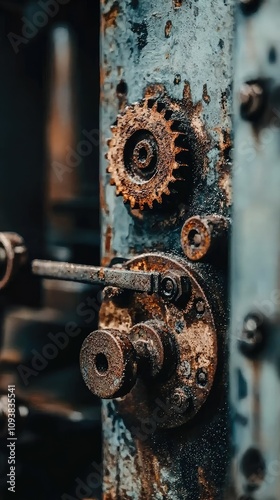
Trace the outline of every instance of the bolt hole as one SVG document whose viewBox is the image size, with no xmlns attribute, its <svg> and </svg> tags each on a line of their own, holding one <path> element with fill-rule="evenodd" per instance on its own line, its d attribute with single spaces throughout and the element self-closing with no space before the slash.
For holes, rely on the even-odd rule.
<svg viewBox="0 0 280 500">
<path fill-rule="evenodd" d="M 139 157 L 138 155 L 139 161 L 140 161 L 144 163 L 147 158 L 148 154 L 146 149 L 147 148 L 144 147 L 140 148 L 139 153 Z"/>
<path fill-rule="evenodd" d="M 272 64 L 276 63 L 277 59 L 277 53 L 276 48 L 272 46 L 269 51 L 268 55 L 268 59 L 271 64 Z"/>
<path fill-rule="evenodd" d="M 188 242 L 190 246 L 198 248 L 200 246 L 201 242 L 201 236 L 199 232 L 195 229 L 193 229 L 189 232 L 188 237 Z"/>
<path fill-rule="evenodd" d="M 265 474 L 265 463 L 263 457 L 260 452 L 260 451 L 254 448 L 249 448 L 245 453 L 241 461 L 241 470 L 245 477 L 250 483 L 254 485 L 255 489 L 259 487 L 264 478 Z"/>
<path fill-rule="evenodd" d="M 97 370 L 99 374 L 103 374 L 107 372 L 109 366 L 107 358 L 103 353 L 100 353 L 96 355 L 95 361 L 95 365 Z"/>
<path fill-rule="evenodd" d="M 123 80 L 121 80 L 118 84 L 116 88 L 117 94 L 122 95 L 127 95 L 128 91 L 128 87 L 125 81 Z"/>
<path fill-rule="evenodd" d="M 173 0 L 173 5 L 175 9 L 177 9 L 182 7 L 183 0 Z"/>
</svg>

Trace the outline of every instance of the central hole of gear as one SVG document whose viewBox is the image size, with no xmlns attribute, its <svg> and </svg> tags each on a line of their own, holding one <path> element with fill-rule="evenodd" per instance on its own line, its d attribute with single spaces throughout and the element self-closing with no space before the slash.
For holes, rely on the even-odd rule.
<svg viewBox="0 0 280 500">
<path fill-rule="evenodd" d="M 139 151 L 139 161 L 144 163 L 148 156 L 148 153 L 145 147 L 141 147 Z"/>
<path fill-rule="evenodd" d="M 97 372 L 102 375 L 106 373 L 108 369 L 109 365 L 106 355 L 102 353 L 100 353 L 96 355 L 95 360 L 95 364 Z"/>
<path fill-rule="evenodd" d="M 188 242 L 191 247 L 193 247 L 197 248 L 201 245 L 202 239 L 201 234 L 195 229 L 193 229 L 189 232 L 188 237 Z"/>
<path fill-rule="evenodd" d="M 127 171 L 134 181 L 140 184 L 150 180 L 156 172 L 158 159 L 158 145 L 152 133 L 147 130 L 138 130 L 132 134 L 130 138 L 127 141 L 124 150 L 124 163 Z"/>
</svg>

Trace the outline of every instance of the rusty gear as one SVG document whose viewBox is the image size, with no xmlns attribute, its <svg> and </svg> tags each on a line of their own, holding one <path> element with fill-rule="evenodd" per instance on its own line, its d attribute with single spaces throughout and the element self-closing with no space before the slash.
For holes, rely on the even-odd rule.
<svg viewBox="0 0 280 500">
<path fill-rule="evenodd" d="M 150 98 L 129 106 L 125 109 L 124 113 L 118 116 L 116 124 L 111 127 L 113 137 L 108 141 L 109 149 L 107 156 L 109 163 L 107 171 L 111 173 L 111 184 L 116 185 L 116 194 L 123 196 L 125 202 L 130 202 L 131 208 L 138 207 L 142 210 L 147 206 L 152 209 L 154 200 L 162 204 L 162 196 L 176 191 L 176 183 L 183 179 L 181 167 L 186 167 L 187 142 L 180 119 L 176 115 L 177 107 L 164 96 L 160 99 Z"/>
</svg>

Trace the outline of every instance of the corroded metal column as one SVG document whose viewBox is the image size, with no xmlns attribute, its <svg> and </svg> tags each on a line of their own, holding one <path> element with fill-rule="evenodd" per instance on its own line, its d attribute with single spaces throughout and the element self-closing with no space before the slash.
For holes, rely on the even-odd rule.
<svg viewBox="0 0 280 500">
<path fill-rule="evenodd" d="M 280 4 L 275 0 L 240 2 L 238 6 L 235 84 L 235 116 L 234 205 L 232 251 L 232 331 L 231 354 L 231 394 L 233 413 L 234 460 L 233 464 L 234 498 L 245 498 L 268 500 L 279 498 L 280 484 L 280 451 L 279 428 L 280 415 L 279 396 L 279 361 L 280 357 L 279 330 L 280 295 L 279 288 L 280 197 L 279 106 L 280 87 L 279 70 L 279 55 L 280 51 L 279 34 Z"/>
<path fill-rule="evenodd" d="M 186 259 L 203 261 L 192 264 L 194 270 L 205 277 L 205 282 L 212 295 L 217 287 L 220 302 L 224 302 L 227 273 L 226 260 L 214 245 L 211 261 L 203 260 L 205 252 L 184 252 L 185 240 L 181 242 L 181 228 L 189 218 L 196 215 L 199 226 L 208 234 L 207 216 L 216 214 L 210 225 L 215 226 L 216 216 L 229 220 L 231 203 L 231 129 L 233 8 L 231 0 L 168 0 L 161 2 L 154 0 L 102 0 L 101 113 L 101 185 L 102 223 L 102 263 L 108 266 L 114 257 L 127 259 L 149 251 L 171 253 Z M 115 500 L 156 498 L 173 500 L 222 499 L 223 495 L 229 458 L 226 377 L 227 360 L 224 340 L 220 343 L 215 386 L 206 405 L 191 422 L 177 427 L 157 430 L 155 414 L 141 420 L 142 404 L 141 400 L 129 411 L 136 414 L 141 424 L 135 427 L 126 416 L 117 412 L 115 401 L 103 402 L 104 456 L 104 498 Z M 203 239 L 195 226 L 188 234 L 191 247 L 202 245 Z M 218 315 L 219 337 L 224 339 L 226 328 L 225 315 Z M 196 304 L 198 316 L 203 313 L 203 302 Z M 204 373 L 200 373 L 198 383 L 203 386 L 206 382 Z M 177 392 L 174 397 L 178 405 L 181 396 Z M 155 169 L 156 160 L 160 166 Z"/>
</svg>

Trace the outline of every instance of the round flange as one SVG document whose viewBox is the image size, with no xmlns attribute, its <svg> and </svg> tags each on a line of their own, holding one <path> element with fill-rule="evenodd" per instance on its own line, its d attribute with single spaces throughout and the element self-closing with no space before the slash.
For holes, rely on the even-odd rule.
<svg viewBox="0 0 280 500">
<path fill-rule="evenodd" d="M 208 299 L 203 290 L 201 280 L 189 266 L 183 260 L 160 254 L 147 254 L 135 258 L 125 263 L 125 267 L 130 270 L 157 271 L 163 273 L 172 271 L 184 274 L 191 282 L 191 292 L 180 305 L 156 294 L 132 293 L 130 298 L 129 305 L 119 305 L 104 289 L 104 300 L 100 312 L 100 324 L 102 329 L 107 328 L 116 330 L 134 341 L 133 331 L 139 329 L 139 323 L 156 321 L 165 325 L 167 331 L 172 332 L 177 349 L 177 361 L 165 380 L 149 379 L 148 383 L 142 378 L 138 380 L 129 394 L 116 400 L 117 410 L 125 417 L 135 423 L 154 418 L 155 427 L 169 428 L 181 425 L 194 417 L 206 401 L 213 385 L 217 364 L 217 337 L 212 308 Z"/>
<path fill-rule="evenodd" d="M 85 340 L 82 346 L 80 354 L 80 361 L 81 371 L 86 384 L 91 391 L 99 397 L 103 399 L 122 396 L 131 390 L 136 380 L 137 373 L 136 354 L 130 341 L 126 336 L 120 336 L 118 331 L 114 330 L 97 330 L 89 335 Z"/>
</svg>

